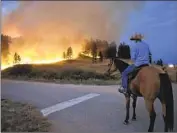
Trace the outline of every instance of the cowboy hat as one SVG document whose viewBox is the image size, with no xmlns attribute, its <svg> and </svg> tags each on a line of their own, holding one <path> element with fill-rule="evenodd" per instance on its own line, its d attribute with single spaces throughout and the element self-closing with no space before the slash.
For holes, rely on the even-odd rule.
<svg viewBox="0 0 177 133">
<path fill-rule="evenodd" d="M 130 40 L 142 40 L 143 39 L 143 35 L 139 34 L 136 34 L 132 36 L 131 35 Z"/>
</svg>

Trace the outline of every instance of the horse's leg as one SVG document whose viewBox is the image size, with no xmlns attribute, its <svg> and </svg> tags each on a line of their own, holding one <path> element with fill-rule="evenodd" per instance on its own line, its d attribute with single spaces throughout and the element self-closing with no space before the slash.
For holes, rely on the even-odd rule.
<svg viewBox="0 0 177 133">
<path fill-rule="evenodd" d="M 126 117 L 124 123 L 126 126 L 129 122 L 129 116 L 130 102 L 130 95 L 128 94 L 129 95 L 125 95 L 126 101 Z"/>
<path fill-rule="evenodd" d="M 155 112 L 153 102 L 154 104 L 154 100 L 151 100 L 145 99 L 146 107 L 149 113 L 150 121 L 148 132 L 153 132 L 154 128 L 154 125 L 156 117 L 156 113 Z"/>
<path fill-rule="evenodd" d="M 168 132 L 168 127 L 166 121 L 166 104 L 163 102 L 162 97 L 158 97 L 162 105 L 163 118 L 164 122 L 164 127 L 165 125 L 164 130 L 166 132 Z"/>
<path fill-rule="evenodd" d="M 133 95 L 133 101 L 132 105 L 133 109 L 133 113 L 132 120 L 135 121 L 136 119 L 136 114 L 135 107 L 136 109 L 137 96 Z"/>
</svg>

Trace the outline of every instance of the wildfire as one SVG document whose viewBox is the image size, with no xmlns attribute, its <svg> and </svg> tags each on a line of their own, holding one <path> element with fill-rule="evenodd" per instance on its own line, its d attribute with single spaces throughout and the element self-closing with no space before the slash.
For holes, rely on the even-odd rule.
<svg viewBox="0 0 177 133">
<path fill-rule="evenodd" d="M 15 65 L 20 64 L 47 64 L 56 63 L 67 59 L 59 58 L 51 60 L 37 60 L 33 61 L 28 58 L 26 59 L 25 59 L 19 63 L 15 64 L 11 63 L 7 64 L 2 64 L 1 66 L 1 70 L 3 70 L 7 68 L 12 67 Z"/>
<path fill-rule="evenodd" d="M 69 37 L 67 38 L 49 38 L 42 40 L 34 38 L 26 38 L 22 36 L 13 39 L 9 47 L 9 51 L 10 55 L 8 57 L 8 62 L 4 61 L 1 62 L 1 70 L 3 70 L 9 67 L 12 67 L 17 64 L 49 64 L 59 62 L 65 60 L 67 60 L 63 58 L 63 52 L 67 53 L 67 50 L 69 46 L 71 46 L 73 51 L 72 59 L 76 59 L 78 57 L 79 53 L 85 56 L 89 57 L 93 58 L 92 57 L 91 53 L 87 54 L 81 52 L 85 41 L 84 42 L 85 37 L 81 36 L 80 35 L 77 39 L 71 36 L 69 39 Z M 14 65 L 14 54 L 17 53 L 20 57 L 21 59 L 19 63 L 15 63 Z M 98 56 L 95 58 L 99 58 Z"/>
<path fill-rule="evenodd" d="M 93 57 L 91 53 L 86 54 L 83 52 L 82 52 L 79 54 L 92 58 Z M 98 59 L 101 57 L 97 56 L 95 57 Z"/>
<path fill-rule="evenodd" d="M 21 62 L 16 64 L 11 63 L 5 64 L 4 62 L 1 66 L 1 70 L 3 70 L 7 68 L 12 67 L 15 65 L 20 64 L 50 64 L 55 63 L 66 60 L 67 59 L 62 58 L 58 58 L 46 60 L 33 60 L 28 57 L 29 58 L 24 58 Z M 93 56 L 90 54 L 92 53 L 86 54 L 82 52 L 79 54 L 81 54 L 88 57 L 92 58 Z M 101 57 L 98 56 L 95 58 L 99 59 Z"/>
</svg>

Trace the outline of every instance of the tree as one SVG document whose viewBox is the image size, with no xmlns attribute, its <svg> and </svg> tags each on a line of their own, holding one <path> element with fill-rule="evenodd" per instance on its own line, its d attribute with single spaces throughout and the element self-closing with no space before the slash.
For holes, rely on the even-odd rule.
<svg viewBox="0 0 177 133">
<path fill-rule="evenodd" d="M 72 59 L 73 53 L 73 51 L 71 47 L 70 46 L 67 50 L 67 57 L 68 59 Z"/>
<path fill-rule="evenodd" d="M 92 62 L 95 63 L 97 59 L 97 46 L 96 42 L 92 41 L 92 52 L 91 50 L 92 58 Z"/>
<path fill-rule="evenodd" d="M 66 54 L 67 53 L 63 52 L 63 59 L 66 59 Z"/>
<path fill-rule="evenodd" d="M 160 60 L 157 60 L 156 64 L 160 66 L 163 66 L 163 62 L 162 59 L 158 59 Z"/>
<path fill-rule="evenodd" d="M 1 34 L 1 49 L 2 55 L 1 53 L 2 61 L 2 62 L 6 62 L 7 63 L 8 62 L 9 50 L 9 46 L 11 42 L 11 37 L 6 35 Z"/>
<path fill-rule="evenodd" d="M 92 49 L 96 43 L 96 47 L 97 51 L 101 51 L 104 56 L 104 52 L 105 50 L 108 46 L 109 45 L 107 41 L 98 39 L 93 40 L 92 38 L 89 40 L 85 40 L 84 48 L 82 49 L 84 49 L 84 53 L 87 54 L 88 54 L 92 53 Z"/>
<path fill-rule="evenodd" d="M 128 44 L 127 46 L 124 42 L 120 44 L 118 50 L 118 57 L 125 59 L 130 59 L 131 58 L 130 53 L 130 48 Z"/>
<path fill-rule="evenodd" d="M 14 59 L 13 63 L 16 64 L 20 63 L 21 62 L 21 58 L 20 55 L 19 55 L 15 52 L 14 57 Z"/>
<path fill-rule="evenodd" d="M 99 57 L 100 62 L 103 62 L 103 55 L 101 51 L 99 51 L 99 55 L 100 59 Z"/>
<path fill-rule="evenodd" d="M 17 57 L 18 63 L 22 62 L 21 61 L 21 58 L 19 54 Z"/>
<path fill-rule="evenodd" d="M 88 54 L 91 53 L 92 43 L 92 39 L 90 40 L 85 40 L 84 51 L 84 53 Z"/>
<path fill-rule="evenodd" d="M 112 42 L 105 51 L 105 57 L 108 59 L 110 59 L 110 63 L 112 63 L 113 59 L 117 56 L 117 46 L 115 42 Z"/>
</svg>

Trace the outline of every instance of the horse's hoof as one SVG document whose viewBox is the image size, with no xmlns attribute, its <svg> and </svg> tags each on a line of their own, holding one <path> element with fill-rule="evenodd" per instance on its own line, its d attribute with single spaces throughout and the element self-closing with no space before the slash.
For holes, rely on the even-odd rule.
<svg viewBox="0 0 177 133">
<path fill-rule="evenodd" d="M 148 129 L 148 132 L 153 132 L 153 130 L 152 129 Z"/>
<path fill-rule="evenodd" d="M 132 121 L 136 121 L 136 118 L 132 118 Z"/>
<path fill-rule="evenodd" d="M 128 123 L 130 122 L 125 120 L 123 124 L 126 125 L 130 124 Z"/>
</svg>

